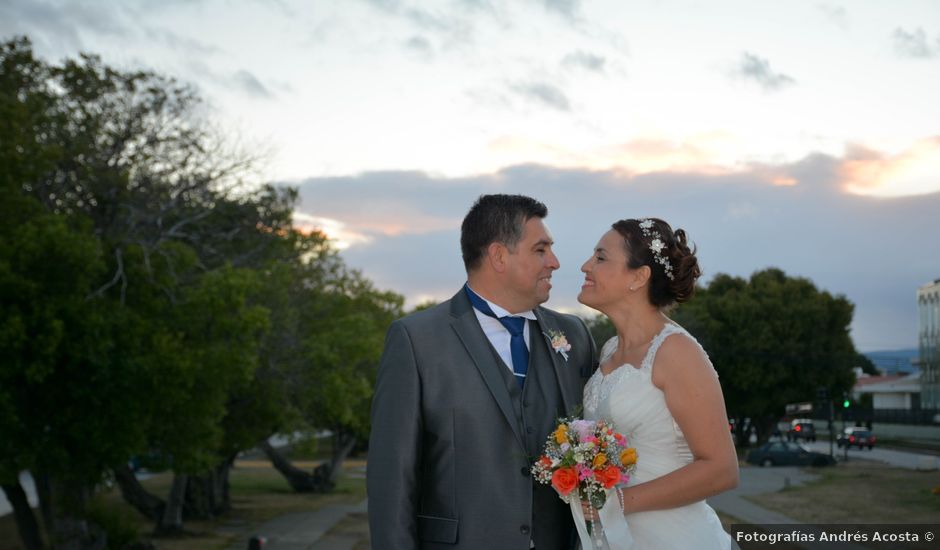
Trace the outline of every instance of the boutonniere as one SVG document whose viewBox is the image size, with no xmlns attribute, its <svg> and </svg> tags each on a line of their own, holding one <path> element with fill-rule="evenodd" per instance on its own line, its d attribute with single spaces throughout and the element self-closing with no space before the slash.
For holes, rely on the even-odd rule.
<svg viewBox="0 0 940 550">
<path fill-rule="evenodd" d="M 568 353 L 571 349 L 571 345 L 569 344 L 565 335 L 562 331 L 554 330 L 549 330 L 546 334 L 550 341 L 550 344 L 554 351 L 562 355 L 566 362 L 568 361 Z"/>
</svg>

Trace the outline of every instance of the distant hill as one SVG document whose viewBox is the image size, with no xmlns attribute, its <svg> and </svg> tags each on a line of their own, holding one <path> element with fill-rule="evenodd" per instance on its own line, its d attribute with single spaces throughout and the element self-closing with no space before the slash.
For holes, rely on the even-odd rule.
<svg viewBox="0 0 940 550">
<path fill-rule="evenodd" d="M 875 366 L 886 374 L 907 373 L 919 372 L 919 368 L 913 364 L 913 360 L 917 359 L 919 355 L 918 349 L 913 349 L 891 350 L 867 352 L 862 353 L 873 362 Z"/>
</svg>

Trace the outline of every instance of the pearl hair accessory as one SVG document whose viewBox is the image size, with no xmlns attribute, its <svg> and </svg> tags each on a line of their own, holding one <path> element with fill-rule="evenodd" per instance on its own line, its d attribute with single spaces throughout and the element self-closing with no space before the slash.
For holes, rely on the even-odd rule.
<svg viewBox="0 0 940 550">
<path fill-rule="evenodd" d="M 657 231 L 653 231 L 654 221 L 648 218 L 640 220 L 639 225 L 644 236 L 651 239 L 649 247 L 653 253 L 656 262 L 663 266 L 664 271 L 666 275 L 670 280 L 674 280 L 672 265 L 669 261 L 661 252 L 666 246 L 662 239 L 662 235 Z"/>
</svg>

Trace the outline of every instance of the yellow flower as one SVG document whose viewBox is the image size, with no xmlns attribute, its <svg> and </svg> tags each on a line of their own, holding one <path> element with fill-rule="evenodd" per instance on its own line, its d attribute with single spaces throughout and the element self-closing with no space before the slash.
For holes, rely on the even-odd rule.
<svg viewBox="0 0 940 550">
<path fill-rule="evenodd" d="M 567 432 L 569 428 L 564 424 L 560 424 L 554 433 L 554 438 L 558 444 L 563 444 L 568 442 Z"/>
<path fill-rule="evenodd" d="M 593 461 L 593 468 L 597 468 L 604 465 L 607 461 L 606 455 L 602 453 L 598 453 L 600 454 L 596 455 Z"/>
<path fill-rule="evenodd" d="M 625 466 L 629 466 L 635 464 L 637 460 L 637 454 L 635 448 L 628 448 L 621 452 L 620 457 L 621 464 Z"/>
</svg>

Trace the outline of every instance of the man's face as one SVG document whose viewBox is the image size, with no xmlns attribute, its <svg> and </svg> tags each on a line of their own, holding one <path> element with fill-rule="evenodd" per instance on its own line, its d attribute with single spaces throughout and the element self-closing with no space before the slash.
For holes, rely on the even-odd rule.
<svg viewBox="0 0 940 550">
<path fill-rule="evenodd" d="M 552 286 L 550 281 L 553 271 L 559 268 L 559 262 L 552 250 L 553 240 L 541 218 L 533 217 L 525 223 L 522 237 L 513 250 L 509 251 L 506 262 L 506 283 L 514 302 L 513 306 L 520 311 L 531 309 L 547 301 Z"/>
</svg>

